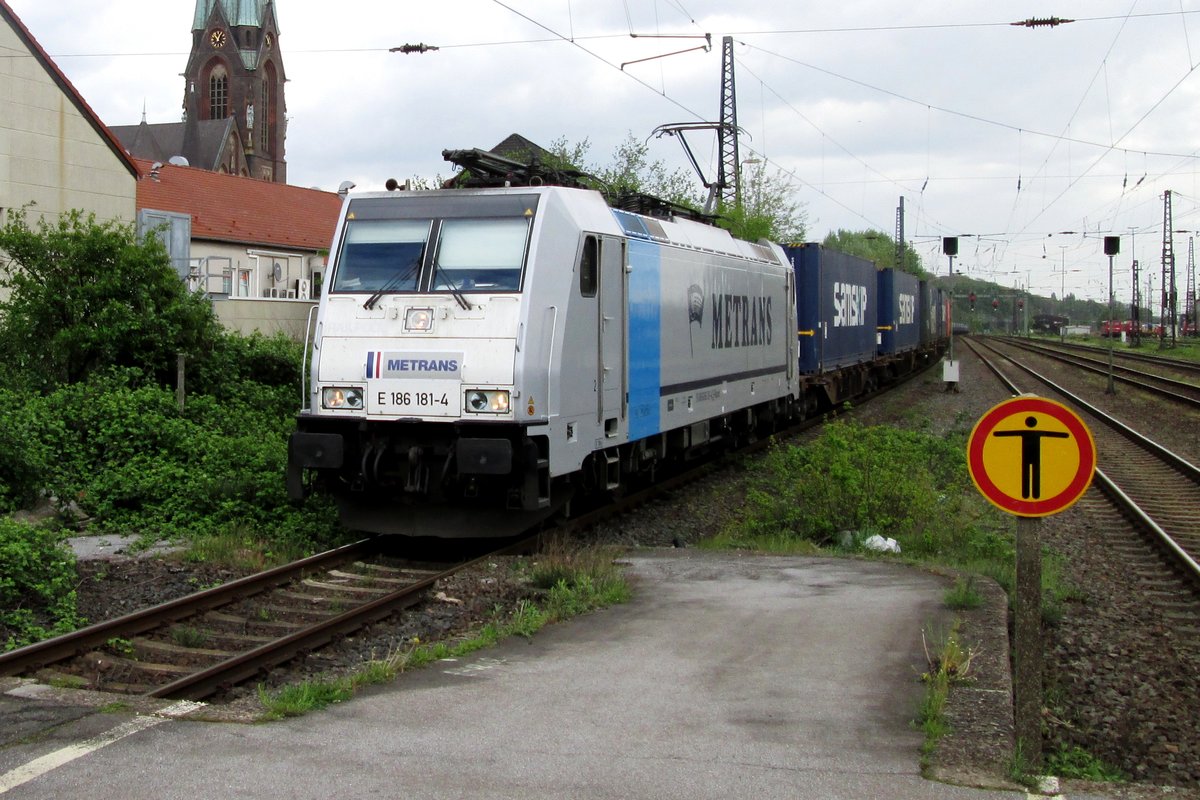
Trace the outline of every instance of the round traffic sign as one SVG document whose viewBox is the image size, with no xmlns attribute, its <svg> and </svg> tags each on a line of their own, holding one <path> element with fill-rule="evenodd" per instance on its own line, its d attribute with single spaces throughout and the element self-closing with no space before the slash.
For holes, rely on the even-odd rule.
<svg viewBox="0 0 1200 800">
<path fill-rule="evenodd" d="M 1060 403 L 1035 396 L 1021 396 L 1004 401 L 986 412 L 974 426 L 968 444 L 968 466 L 973 482 L 986 499 L 1004 511 L 1020 516 L 1041 517 L 1061 512 L 1077 501 L 1091 484 L 1096 464 L 1096 450 L 1090 431 L 1075 413 Z"/>
</svg>

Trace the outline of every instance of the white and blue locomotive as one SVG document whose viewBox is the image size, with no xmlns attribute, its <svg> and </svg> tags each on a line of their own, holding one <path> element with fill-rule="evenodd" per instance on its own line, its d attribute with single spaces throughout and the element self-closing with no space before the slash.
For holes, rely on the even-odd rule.
<svg viewBox="0 0 1200 800">
<path fill-rule="evenodd" d="M 788 419 L 823 410 L 910 369 L 938 348 L 939 303 L 923 283 L 916 301 L 904 292 L 877 310 L 879 293 L 873 264 L 811 245 L 785 249 L 733 238 L 724 229 L 671 213 L 639 214 L 611 207 L 601 193 L 585 188 L 532 186 L 367 193 L 346 198 L 331 249 L 328 285 L 319 300 L 307 400 L 289 444 L 288 494 L 299 500 L 311 485 L 338 497 L 342 522 L 352 530 L 447 538 L 507 535 L 580 496 L 593 495 L 651 476 L 663 465 L 772 430 Z M 915 332 L 897 340 L 898 306 Z"/>
<path fill-rule="evenodd" d="M 504 530 L 478 512 L 503 508 L 512 522 L 551 513 L 577 493 L 611 489 L 721 440 L 750 435 L 790 413 L 798 391 L 793 268 L 778 245 L 741 242 L 715 226 L 685 219 L 662 219 L 611 209 L 599 191 L 544 186 L 361 194 L 346 199 L 331 250 L 330 278 L 320 302 L 314 331 L 309 394 L 289 446 L 289 493 L 303 496 L 306 473 L 339 497 L 343 523 L 356 530 L 414 535 L 483 536 Z"/>
</svg>

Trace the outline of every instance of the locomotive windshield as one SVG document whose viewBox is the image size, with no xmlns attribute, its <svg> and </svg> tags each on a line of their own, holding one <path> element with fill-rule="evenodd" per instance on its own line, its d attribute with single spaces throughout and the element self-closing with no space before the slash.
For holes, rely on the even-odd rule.
<svg viewBox="0 0 1200 800">
<path fill-rule="evenodd" d="M 417 290 L 419 275 L 432 223 L 430 220 L 415 220 L 393 221 L 371 220 L 350 223 L 347 227 L 338 270 L 332 287 L 332 291 L 355 292 L 412 292 Z"/>
<path fill-rule="evenodd" d="M 485 220 L 473 219 L 446 220 L 442 223 L 440 240 L 436 256 L 433 291 L 446 291 L 453 287 L 461 291 L 515 291 L 519 289 L 528 231 L 528 221 L 518 218 Z"/>
<path fill-rule="evenodd" d="M 419 218 L 395 219 L 396 204 L 361 203 L 348 218 L 330 290 L 336 293 L 364 293 L 372 295 L 368 307 L 386 293 L 495 293 L 520 291 L 535 203 L 528 198 L 509 196 L 502 198 L 478 198 L 434 202 L 434 198 L 405 202 L 405 211 L 421 214 Z"/>
</svg>

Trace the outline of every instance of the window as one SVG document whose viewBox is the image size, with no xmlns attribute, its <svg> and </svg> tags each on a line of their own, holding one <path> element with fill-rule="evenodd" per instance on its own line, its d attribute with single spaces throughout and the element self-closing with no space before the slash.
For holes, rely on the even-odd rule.
<svg viewBox="0 0 1200 800">
<path fill-rule="evenodd" d="M 217 66 L 211 72 L 209 78 L 209 119 L 225 119 L 228 115 L 227 107 L 228 101 L 228 77 L 223 66 Z"/>
<path fill-rule="evenodd" d="M 265 80 L 261 85 L 261 100 L 260 104 L 261 112 L 261 119 L 259 128 L 261 149 L 264 154 L 270 153 L 270 127 L 269 123 L 270 115 L 270 89 L 268 84 Z"/>
<path fill-rule="evenodd" d="M 501 219 L 448 219 L 443 222 L 435 266 L 433 291 L 519 291 L 529 225 L 524 218 L 505 218 Z"/>
<path fill-rule="evenodd" d="M 598 242 L 596 237 L 590 235 L 585 238 L 580 260 L 579 281 L 581 296 L 586 297 L 595 297 L 597 290 L 598 260 Z"/>
<path fill-rule="evenodd" d="M 421 267 L 431 227 L 431 220 L 352 221 L 347 224 L 338 267 L 331 290 L 335 292 L 412 292 L 417 290 Z"/>
</svg>

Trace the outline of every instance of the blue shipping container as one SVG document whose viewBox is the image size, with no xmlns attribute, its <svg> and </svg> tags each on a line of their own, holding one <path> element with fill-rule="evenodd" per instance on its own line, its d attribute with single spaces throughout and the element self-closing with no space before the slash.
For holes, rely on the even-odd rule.
<svg viewBox="0 0 1200 800">
<path fill-rule="evenodd" d="M 921 296 L 921 283 L 916 276 L 890 268 L 878 272 L 879 297 L 878 312 L 878 326 L 880 334 L 879 354 L 889 355 L 914 350 L 919 346 L 921 338 L 921 320 L 917 314 Z"/>
<path fill-rule="evenodd" d="M 873 262 L 812 243 L 783 247 L 796 270 L 796 280 L 799 368 L 801 373 L 819 373 L 873 360 L 876 354 L 878 285 L 875 266 Z"/>
</svg>

